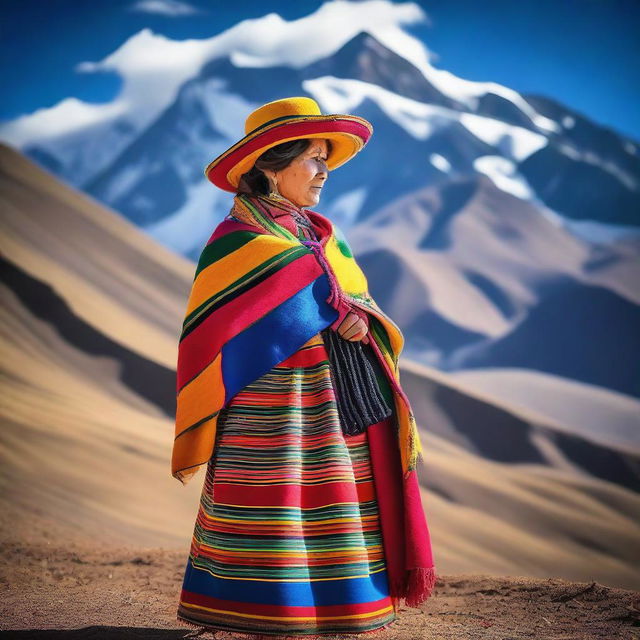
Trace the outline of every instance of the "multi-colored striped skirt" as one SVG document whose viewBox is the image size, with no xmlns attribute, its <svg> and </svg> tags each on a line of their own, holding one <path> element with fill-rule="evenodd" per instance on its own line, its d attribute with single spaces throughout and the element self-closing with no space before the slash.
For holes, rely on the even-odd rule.
<svg viewBox="0 0 640 640">
<path fill-rule="evenodd" d="M 198 626 L 256 635 L 313 635 L 368 632 L 384 627 L 397 618 L 390 594 L 379 512 L 366 431 L 350 437 L 342 434 L 327 353 L 320 333 L 298 351 L 239 392 L 223 410 L 218 421 L 215 450 L 207 468 L 177 613 L 178 620 Z"/>
</svg>

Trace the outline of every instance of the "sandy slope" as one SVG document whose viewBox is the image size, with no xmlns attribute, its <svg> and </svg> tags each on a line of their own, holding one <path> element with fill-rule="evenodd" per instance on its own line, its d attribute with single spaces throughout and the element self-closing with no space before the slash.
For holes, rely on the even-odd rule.
<svg viewBox="0 0 640 640">
<path fill-rule="evenodd" d="M 449 379 L 458 383 L 468 391 L 473 391 L 499 402 L 504 406 L 508 404 L 536 414 L 553 423 L 567 432 L 577 434 L 606 446 L 640 457 L 640 400 L 614 391 L 537 371 L 523 369 L 495 368 L 468 370 L 448 374 Z M 601 428 L 603 424 L 607 425 L 606 429 Z"/>
</svg>

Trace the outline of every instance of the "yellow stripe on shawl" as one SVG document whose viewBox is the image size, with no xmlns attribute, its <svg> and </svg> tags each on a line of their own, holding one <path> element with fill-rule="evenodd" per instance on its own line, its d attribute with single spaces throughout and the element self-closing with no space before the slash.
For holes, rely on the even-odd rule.
<svg viewBox="0 0 640 640">
<path fill-rule="evenodd" d="M 397 413 L 398 435 L 403 473 L 405 474 L 410 470 L 416 468 L 417 462 L 423 451 L 417 424 L 413 410 L 408 408 L 401 396 L 393 389 L 394 400 Z M 378 311 L 374 313 L 379 319 L 386 330 L 397 358 L 404 343 L 404 338 L 401 332 L 388 316 L 381 311 L 374 301 L 373 305 Z M 399 384 L 401 383 L 399 367 L 392 362 L 389 354 L 382 352 L 384 357 Z"/>
<path fill-rule="evenodd" d="M 407 406 L 401 397 L 394 391 L 394 400 L 397 413 L 398 435 L 402 469 L 405 475 L 409 469 L 415 469 L 418 458 L 422 452 L 422 446 L 419 434 L 413 413 L 408 410 Z"/>
<path fill-rule="evenodd" d="M 234 283 L 238 278 L 238 274 L 245 274 L 282 252 L 297 245 L 298 243 L 271 236 L 259 235 L 228 255 L 223 257 L 206 267 L 198 274 L 191 291 L 187 306 L 186 316 L 206 301 Z"/>
<path fill-rule="evenodd" d="M 332 225 L 333 231 L 325 247 L 325 253 L 341 288 L 348 295 L 365 297 L 367 301 L 367 309 L 373 311 L 383 324 L 389 338 L 394 353 L 399 355 L 404 345 L 404 338 L 400 329 L 379 307 L 369 294 L 368 281 L 364 273 L 353 256 L 345 256 L 339 247 L 335 225 Z M 389 362 L 391 369 L 395 369 L 393 363 Z"/>
<path fill-rule="evenodd" d="M 217 424 L 219 413 L 194 429 L 186 432 L 179 439 L 174 442 L 172 456 L 172 469 L 176 469 L 174 476 L 184 484 L 199 470 L 201 466 L 206 465 L 212 454 L 216 438 Z"/>
<path fill-rule="evenodd" d="M 222 360 L 222 353 L 220 352 L 215 359 L 194 378 L 181 389 L 177 396 L 177 406 L 175 432 L 176 437 L 189 427 L 208 415 L 222 407 L 224 401 L 225 389 L 222 380 L 221 364 Z"/>
<path fill-rule="evenodd" d="M 175 477 L 185 484 L 213 454 L 212 448 L 215 442 L 219 412 L 190 431 L 188 428 L 202 419 L 214 411 L 219 411 L 224 402 L 225 390 L 222 379 L 221 366 L 222 355 L 218 354 L 214 361 L 180 391 L 177 397 L 178 409 L 176 413 L 177 421 L 175 427 L 176 438 L 174 440 L 172 454 L 172 469 L 177 469 Z"/>
<path fill-rule="evenodd" d="M 343 254 L 338 245 L 335 231 L 330 237 L 325 247 L 325 253 L 330 264 L 343 291 L 348 294 L 362 295 L 368 291 L 368 282 L 366 276 L 353 257 L 348 257 Z"/>
</svg>

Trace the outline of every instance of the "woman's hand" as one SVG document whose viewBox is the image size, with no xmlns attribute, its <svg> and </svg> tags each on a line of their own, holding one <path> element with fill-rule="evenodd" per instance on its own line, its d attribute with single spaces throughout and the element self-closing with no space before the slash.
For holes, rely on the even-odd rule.
<svg viewBox="0 0 640 640">
<path fill-rule="evenodd" d="M 363 340 L 364 342 L 368 342 L 368 327 L 366 321 L 353 311 L 350 311 L 345 317 L 340 325 L 338 326 L 337 331 L 342 337 L 351 341 L 356 341 Z"/>
</svg>

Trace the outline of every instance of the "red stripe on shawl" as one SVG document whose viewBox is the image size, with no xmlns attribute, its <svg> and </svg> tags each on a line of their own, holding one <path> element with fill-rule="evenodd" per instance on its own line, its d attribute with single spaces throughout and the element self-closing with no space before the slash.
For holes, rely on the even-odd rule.
<svg viewBox="0 0 640 640">
<path fill-rule="evenodd" d="M 179 361 L 177 369 L 177 389 L 179 390 L 212 362 L 224 344 L 252 324 L 300 291 L 324 273 L 322 267 L 316 260 L 314 254 L 307 254 L 291 262 L 249 290 L 224 305 L 209 316 L 196 328 L 185 336 L 179 344 Z"/>
<path fill-rule="evenodd" d="M 327 359 L 328 358 L 324 344 L 319 344 L 304 349 L 300 349 L 278 365 L 282 367 L 309 367 L 314 366 Z"/>
<path fill-rule="evenodd" d="M 375 496 L 374 481 L 356 482 L 356 496 L 353 490 L 353 483 L 338 481 L 334 483 L 327 482 L 320 485 L 303 486 L 299 485 L 248 486 L 244 484 L 239 484 L 216 481 L 215 486 L 216 501 L 222 504 L 240 504 L 248 506 L 268 506 L 273 504 L 306 508 L 325 507 L 328 494 L 333 499 L 339 498 L 343 502 L 362 502 L 372 500 Z M 328 488 L 335 484 L 335 488 Z"/>
<path fill-rule="evenodd" d="M 276 616 L 310 616 L 314 617 L 333 616 L 345 616 L 345 604 L 329 605 L 295 606 L 263 604 L 252 602 L 243 602 L 218 598 L 188 591 L 182 589 L 181 601 L 187 603 L 224 611 L 226 615 L 234 611 L 251 615 Z M 387 596 L 379 600 L 361 603 L 349 602 L 349 614 L 355 614 L 359 613 L 364 614 L 377 612 L 389 606 L 389 597 Z"/>
</svg>

